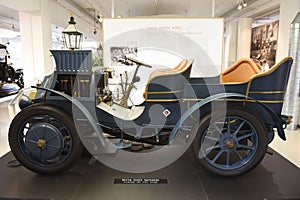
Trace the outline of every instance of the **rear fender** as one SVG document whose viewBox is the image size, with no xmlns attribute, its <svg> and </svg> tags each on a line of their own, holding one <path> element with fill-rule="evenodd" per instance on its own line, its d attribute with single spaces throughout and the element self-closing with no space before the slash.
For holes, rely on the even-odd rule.
<svg viewBox="0 0 300 200">
<path fill-rule="evenodd" d="M 279 137 L 284 140 L 286 140 L 285 134 L 282 126 L 282 122 L 281 120 L 269 107 L 255 99 L 246 96 L 241 94 L 235 93 L 220 93 L 208 97 L 202 100 L 191 107 L 183 114 L 177 122 L 170 135 L 169 140 L 169 145 L 173 142 L 176 135 L 179 129 L 182 125 L 185 120 L 193 113 L 197 110 L 198 110 L 205 105 L 213 101 L 230 97 L 237 97 L 246 99 L 253 100 L 260 105 L 269 113 L 273 120 L 278 132 Z"/>
</svg>

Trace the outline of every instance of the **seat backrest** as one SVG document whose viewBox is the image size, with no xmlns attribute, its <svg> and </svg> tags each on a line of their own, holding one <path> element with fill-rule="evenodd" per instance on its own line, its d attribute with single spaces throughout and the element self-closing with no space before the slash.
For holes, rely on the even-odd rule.
<svg viewBox="0 0 300 200">
<path fill-rule="evenodd" d="M 187 80 L 190 76 L 192 65 L 194 61 L 194 59 L 189 59 L 185 65 L 180 65 L 174 68 L 175 70 L 178 74 L 182 74 Z"/>
<path fill-rule="evenodd" d="M 184 85 L 185 80 L 189 78 L 193 61 L 193 59 L 189 60 L 183 59 L 175 68 L 163 69 L 159 69 L 152 72 L 150 76 L 147 84 L 145 90 L 145 99 L 150 100 L 148 99 L 165 98 L 173 98 L 178 99 L 182 93 L 182 92 Z M 172 93 L 180 93 L 180 95 L 174 94 Z"/>
<path fill-rule="evenodd" d="M 188 62 L 188 60 L 187 59 L 183 59 L 175 68 L 173 68 L 175 71 L 179 73 L 180 71 L 184 70 Z"/>
<path fill-rule="evenodd" d="M 247 87 L 246 96 L 247 96 L 265 103 L 266 105 L 268 102 L 268 107 L 272 109 L 275 114 L 280 115 L 282 110 L 282 106 L 284 101 L 284 97 L 287 89 L 287 86 L 293 60 L 290 56 L 283 59 L 283 60 L 276 64 L 267 71 L 253 76 L 249 80 Z"/>
<path fill-rule="evenodd" d="M 254 61 L 249 58 L 243 58 L 234 63 L 234 64 L 223 71 L 220 76 L 220 82 L 223 83 L 238 83 L 247 82 L 252 76 L 260 73 L 260 69 L 259 68 L 254 62 Z"/>
<path fill-rule="evenodd" d="M 287 57 L 282 60 L 273 66 L 267 71 L 259 74 L 253 75 L 249 80 L 248 92 L 251 92 L 253 90 L 258 91 L 256 90 L 271 91 L 285 91 L 288 81 L 290 71 L 293 61 L 292 57 Z"/>
<path fill-rule="evenodd" d="M 148 82 L 149 82 L 155 78 L 158 77 L 166 75 L 171 75 L 176 73 L 180 71 L 180 69 L 184 68 L 184 66 L 189 62 L 185 59 L 183 59 L 175 68 L 163 69 L 158 69 L 152 72 L 149 77 Z"/>
</svg>

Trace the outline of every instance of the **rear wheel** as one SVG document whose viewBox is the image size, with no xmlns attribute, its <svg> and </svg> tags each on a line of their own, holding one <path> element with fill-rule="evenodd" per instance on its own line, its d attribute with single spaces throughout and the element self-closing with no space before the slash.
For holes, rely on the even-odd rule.
<svg viewBox="0 0 300 200">
<path fill-rule="evenodd" d="M 266 127 L 253 112 L 243 107 L 228 107 L 225 115 L 221 112 L 217 110 L 204 116 L 200 121 L 196 138 L 193 143 L 193 148 L 196 158 L 205 169 L 215 174 L 223 176 L 234 176 L 243 174 L 249 171 L 258 165 L 263 158 L 267 149 L 268 144 Z"/>
<path fill-rule="evenodd" d="M 21 69 L 17 69 L 15 75 L 16 84 L 21 88 L 24 88 L 23 72 L 23 70 Z"/>
<path fill-rule="evenodd" d="M 8 66 L 5 72 L 5 81 L 9 83 L 11 83 L 15 81 L 15 71 L 13 67 L 12 66 Z"/>
<path fill-rule="evenodd" d="M 9 131 L 9 142 L 12 152 L 19 162 L 27 168 L 35 172 L 46 174 L 65 170 L 72 166 L 81 154 L 83 148 L 80 140 L 78 136 L 73 122 L 70 116 L 56 108 L 45 105 L 32 105 L 22 110 L 14 119 L 11 124 Z"/>
</svg>

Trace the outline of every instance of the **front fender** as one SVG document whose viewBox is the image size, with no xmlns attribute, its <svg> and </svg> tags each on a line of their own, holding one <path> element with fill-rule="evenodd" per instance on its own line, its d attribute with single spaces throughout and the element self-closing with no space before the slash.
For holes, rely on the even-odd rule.
<svg viewBox="0 0 300 200">
<path fill-rule="evenodd" d="M 104 148 L 106 145 L 105 139 L 103 138 L 102 131 L 98 126 L 97 123 L 86 107 L 80 102 L 74 98 L 64 93 L 56 91 L 52 89 L 47 88 L 39 87 L 32 86 L 32 88 L 40 89 L 43 90 L 51 92 L 63 97 L 69 101 L 79 109 L 84 115 L 89 122 L 92 127 L 97 135 L 97 136 L 101 142 Z"/>
<path fill-rule="evenodd" d="M 169 145 L 173 142 L 176 135 L 179 129 L 182 125 L 185 120 L 194 112 L 205 105 L 213 101 L 224 98 L 233 97 L 238 97 L 246 99 L 253 100 L 257 103 L 262 106 L 262 108 L 266 110 L 270 115 L 273 119 L 275 123 L 277 126 L 278 134 L 281 139 L 286 140 L 285 134 L 282 126 L 280 125 L 282 124 L 281 120 L 269 107 L 255 99 L 246 96 L 241 94 L 235 93 L 220 93 L 208 97 L 195 104 L 184 113 L 177 122 L 170 135 L 169 140 Z"/>
</svg>

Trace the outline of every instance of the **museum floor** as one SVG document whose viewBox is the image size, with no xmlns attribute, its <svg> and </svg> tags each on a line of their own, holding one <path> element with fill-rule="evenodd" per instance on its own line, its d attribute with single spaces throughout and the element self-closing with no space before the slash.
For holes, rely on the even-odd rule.
<svg viewBox="0 0 300 200">
<path fill-rule="evenodd" d="M 281 142 L 276 138 L 270 146 L 277 151 L 269 150 L 275 153 L 272 155 L 267 154 L 261 164 L 248 174 L 239 177 L 231 178 L 225 178 L 214 176 L 204 171 L 188 152 L 178 160 L 169 166 L 163 169 L 154 172 L 142 174 L 132 174 L 120 172 L 112 169 L 98 162 L 94 165 L 89 164 L 89 155 L 85 154 L 72 169 L 64 173 L 50 176 L 43 176 L 32 173 L 21 166 L 17 167 L 8 167 L 7 163 L 15 158 L 10 152 L 7 142 L 7 130 L 10 122 L 7 109 L 8 101 L 11 97 L 0 100 L 0 199 L 96 199 L 105 199 L 109 200 L 122 199 L 130 200 L 141 199 L 145 200 L 150 199 L 194 200 L 203 199 L 207 200 L 242 199 L 247 199 L 251 200 L 260 199 L 300 199 L 300 192 L 299 188 L 300 182 L 300 143 L 300 131 L 287 131 L 287 141 Z M 119 178 L 158 178 L 167 179 L 167 184 L 114 184 L 114 180 Z M 283 155 L 291 161 L 289 161 L 279 154 Z"/>
</svg>

